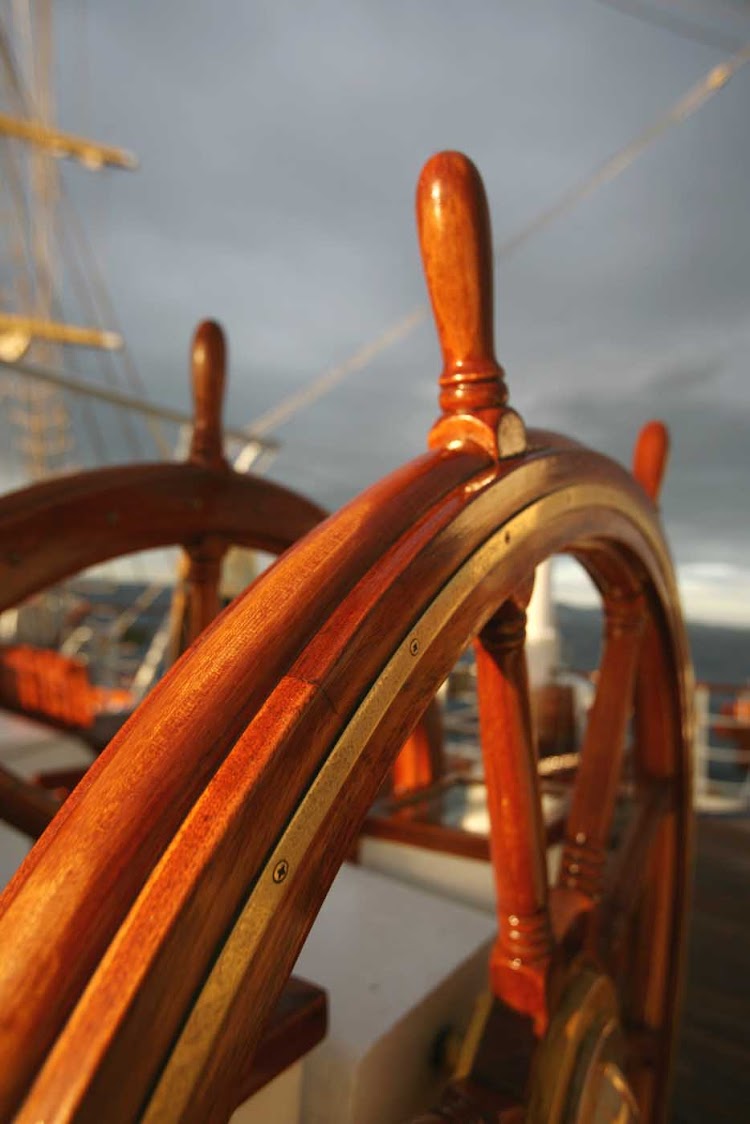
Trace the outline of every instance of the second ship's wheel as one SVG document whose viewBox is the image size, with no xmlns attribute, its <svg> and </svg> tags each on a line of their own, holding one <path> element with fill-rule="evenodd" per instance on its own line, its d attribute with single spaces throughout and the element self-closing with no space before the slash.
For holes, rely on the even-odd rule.
<svg viewBox="0 0 750 1124">
<path fill-rule="evenodd" d="M 432 159 L 419 182 L 418 211 L 426 269 L 445 358 L 440 419 L 431 433 L 432 451 L 368 491 L 298 544 L 202 637 L 158 687 L 91 770 L 27 860 L 3 900 L 0 935 L 10 950 L 0 980 L 0 1010 L 11 1013 L 13 1032 L 0 1038 L 1 1105 L 24 1121 L 224 1120 L 234 1106 L 232 1076 L 257 1039 L 337 872 L 398 750 L 462 651 L 476 637 L 481 722 L 500 927 L 490 963 L 491 999 L 476 1018 L 456 1076 L 431 1120 L 545 1122 L 663 1118 L 679 990 L 689 826 L 689 670 L 673 575 L 654 506 L 642 486 L 616 464 L 552 434 L 528 431 L 511 409 L 492 345 L 490 247 L 486 205 L 478 175 L 467 159 L 451 152 Z M 524 610 L 537 564 L 561 550 L 576 556 L 601 592 L 606 624 L 605 646 L 571 806 L 559 882 L 549 887 L 524 658 Z M 620 832 L 614 812 L 626 743 L 631 744 L 628 784 L 635 794 L 631 822 Z M 184 775 L 196 767 L 205 778 L 202 794 L 186 808 Z"/>
</svg>

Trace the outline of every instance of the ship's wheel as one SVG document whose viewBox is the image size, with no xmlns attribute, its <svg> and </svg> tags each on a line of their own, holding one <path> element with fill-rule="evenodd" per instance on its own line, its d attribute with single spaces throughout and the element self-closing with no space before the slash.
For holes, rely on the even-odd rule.
<svg viewBox="0 0 750 1124">
<path fill-rule="evenodd" d="M 91 566 L 139 551 L 180 544 L 183 548 L 182 580 L 171 603 L 168 662 L 172 662 L 220 611 L 221 562 L 232 544 L 279 554 L 325 517 L 325 512 L 302 496 L 264 478 L 234 471 L 224 456 L 221 418 L 225 386 L 226 346 L 223 331 L 217 323 L 207 320 L 198 325 L 191 346 L 191 370 L 194 405 L 193 434 L 187 461 L 99 468 L 42 481 L 0 498 L 0 612 Z M 100 749 L 105 740 L 94 726 L 94 698 L 101 693 L 85 677 L 77 695 L 69 676 L 70 661 L 53 652 L 26 646 L 16 650 L 14 662 L 0 659 L 0 706 L 18 709 L 40 721 L 77 732 L 94 749 Z M 0 819 L 36 839 L 59 809 L 59 794 L 72 787 L 83 772 L 80 768 L 53 774 L 55 794 L 0 767 Z M 135 704 L 128 691 L 122 690 L 122 714 L 110 713 L 104 724 L 107 738 Z"/>
<path fill-rule="evenodd" d="M 3 899 L 0 1007 L 8 1027 L 1 1039 L 2 1112 L 21 1121 L 220 1120 L 233 1109 L 233 1074 L 258 1038 L 329 888 L 399 748 L 466 645 L 476 640 L 481 724 L 500 927 L 490 963 L 491 998 L 480 1006 L 456 1076 L 431 1120 L 496 1121 L 658 1120 L 665 1114 L 681 970 L 689 831 L 689 669 L 673 573 L 654 504 L 642 485 L 612 461 L 552 434 L 526 430 L 512 410 L 492 345 L 491 247 L 486 204 L 478 173 L 465 157 L 448 152 L 430 160 L 419 183 L 418 213 L 425 266 L 445 359 L 441 385 L 442 416 L 431 431 L 431 451 L 372 488 L 298 543 L 207 631 L 151 695 L 93 767 L 32 852 Z M 606 625 L 604 649 L 570 811 L 559 880 L 549 887 L 524 658 L 524 612 L 537 564 L 560 551 L 578 558 L 601 593 Z M 615 815 L 626 745 L 633 814 L 624 830 Z"/>
</svg>

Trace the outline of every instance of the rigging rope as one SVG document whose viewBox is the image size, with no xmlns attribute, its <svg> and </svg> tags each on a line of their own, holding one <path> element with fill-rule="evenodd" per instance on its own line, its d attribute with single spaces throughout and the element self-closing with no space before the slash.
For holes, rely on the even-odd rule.
<svg viewBox="0 0 750 1124">
<path fill-rule="evenodd" d="M 138 413 L 146 417 L 192 427 L 194 423 L 193 416 L 180 410 L 156 405 L 147 400 L 124 394 L 109 388 L 90 383 L 72 376 L 20 361 L 8 362 L 0 360 L 0 369 L 17 371 L 32 379 L 62 388 L 73 394 L 100 400 L 111 405 Z M 258 437 L 254 430 L 223 427 L 224 436 L 238 440 L 246 444 L 257 444 L 259 452 L 276 450 L 279 444 L 272 439 Z"/>
<path fill-rule="evenodd" d="M 679 13 L 671 11 L 636 0 L 594 0 L 600 5 L 657 28 L 668 31 L 685 39 L 728 52 L 740 51 L 745 43 L 736 36 L 730 35 L 716 29 L 707 27 Z"/>
<path fill-rule="evenodd" d="M 406 336 L 427 317 L 427 306 L 420 306 L 388 328 L 374 340 L 362 347 L 347 360 L 330 368 L 306 387 L 300 389 L 256 419 L 251 428 L 253 436 L 261 436 L 285 423 L 291 416 L 310 405 L 329 392 L 351 374 L 362 369 L 380 353 Z"/>
<path fill-rule="evenodd" d="M 750 43 L 712 69 L 668 110 L 630 142 L 600 165 L 585 179 L 562 194 L 558 200 L 509 238 L 495 247 L 495 260 L 509 256 L 535 235 L 572 209 L 602 186 L 618 177 L 644 151 L 672 127 L 685 121 L 721 90 L 750 59 Z M 427 318 L 428 308 L 424 304 L 400 319 L 346 360 L 327 369 L 303 388 L 293 393 L 259 417 L 251 427 L 252 435 L 260 436 L 286 423 L 292 416 L 319 400 L 350 375 L 363 369 L 370 361 L 407 335 Z"/>
<path fill-rule="evenodd" d="M 74 256 L 69 258 L 70 279 L 83 309 L 91 313 L 93 320 L 99 324 L 109 321 L 119 329 L 114 307 L 101 269 L 85 230 L 67 192 L 64 181 L 60 178 L 57 204 L 61 212 L 66 211 L 66 220 L 57 235 L 62 250 L 63 236 L 72 241 Z M 25 85 L 3 25 L 0 22 L 0 59 L 11 84 L 17 112 L 22 116 L 38 116 L 39 112 L 31 92 Z M 146 395 L 145 386 L 132 356 L 125 344 L 119 355 L 126 379 L 138 394 Z M 168 460 L 172 453 L 170 444 L 153 418 L 146 418 L 146 426 L 160 456 Z M 113 356 L 105 351 L 100 357 L 99 366 L 108 382 L 116 386 L 119 380 Z M 140 441 L 126 414 L 122 421 L 124 434 L 131 451 L 137 454 L 140 450 Z"/>
</svg>

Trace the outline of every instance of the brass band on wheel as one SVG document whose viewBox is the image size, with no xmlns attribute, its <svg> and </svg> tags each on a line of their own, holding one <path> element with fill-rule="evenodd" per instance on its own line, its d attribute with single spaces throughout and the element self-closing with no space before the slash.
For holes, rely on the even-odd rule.
<svg viewBox="0 0 750 1124">
<path fill-rule="evenodd" d="M 236 993 L 268 933 L 270 923 L 282 900 L 294 890 L 297 870 L 313 838 L 334 809 L 342 789 L 393 700 L 417 672 L 432 644 L 481 582 L 503 563 L 508 571 L 522 558 L 531 568 L 555 550 L 574 545 L 581 533 L 587 534 L 591 512 L 607 513 L 620 523 L 606 538 L 611 541 L 628 541 L 631 547 L 640 544 L 639 556 L 653 560 L 648 574 L 664 607 L 679 605 L 670 559 L 654 523 L 645 516 L 638 500 L 612 485 L 575 484 L 536 501 L 502 525 L 460 567 L 404 637 L 333 746 L 317 776 L 270 855 L 216 961 L 198 997 L 169 1058 L 142 1120 L 150 1124 L 179 1120 L 190 1103 L 191 1094 L 211 1056 Z M 614 1062 L 602 1080 L 614 1089 L 617 1083 Z M 543 529 L 537 558 L 528 541 Z M 551 529 L 560 526 L 558 547 L 549 548 Z M 281 880 L 273 876 L 282 862 L 289 873 Z M 487 617 L 494 607 L 487 605 Z"/>
<path fill-rule="evenodd" d="M 630 1124 L 640 1119 L 637 1104 L 624 1076 L 625 1058 L 625 1040 L 619 1021 L 617 995 L 609 978 L 583 962 L 574 965 L 547 1034 L 540 1044 L 534 1060 L 531 1095 L 526 1118 L 528 1124 Z"/>
</svg>

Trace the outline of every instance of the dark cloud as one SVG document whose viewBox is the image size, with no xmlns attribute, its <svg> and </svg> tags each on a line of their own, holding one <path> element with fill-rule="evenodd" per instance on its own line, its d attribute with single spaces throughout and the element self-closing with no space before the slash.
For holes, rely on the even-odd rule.
<svg viewBox="0 0 750 1124">
<path fill-rule="evenodd" d="M 249 421 L 425 299 L 411 215 L 414 184 L 423 158 L 439 147 L 460 147 L 473 156 L 485 176 L 499 244 L 657 117 L 723 57 L 719 51 L 585 0 L 566 3 L 348 3 L 119 3 L 102 0 L 87 10 L 87 76 L 65 62 L 82 58 L 75 6 L 60 6 L 61 115 L 65 124 L 130 146 L 141 155 L 142 171 L 107 183 L 70 168 L 65 177 L 103 261 L 132 348 L 154 400 L 187 403 L 186 351 L 193 323 L 207 312 L 223 320 L 231 333 L 231 418 Z M 750 224 L 747 220 L 749 67 L 690 121 L 669 133 L 628 171 L 497 267 L 498 340 L 514 400 L 532 423 L 559 425 L 623 457 L 642 418 L 662 411 L 672 426 L 675 450 L 665 504 L 679 550 L 695 561 L 738 556 L 747 550 L 748 419 L 750 388 L 747 367 Z M 286 445 L 271 473 L 335 507 L 365 484 L 421 450 L 436 409 L 437 348 L 425 326 L 279 432 Z M 750 24 L 727 6 L 691 4 L 689 15 L 722 33 L 736 35 Z"/>
<path fill-rule="evenodd" d="M 664 387 L 656 384 L 648 397 L 612 395 L 597 401 L 586 395 L 560 402 L 549 411 L 558 418 L 559 427 L 576 434 L 595 447 L 606 448 L 625 463 L 629 463 L 631 448 L 641 424 L 651 416 L 666 419 L 671 433 L 670 463 L 662 501 L 663 513 L 678 556 L 693 560 L 710 559 L 739 561 L 750 556 L 750 468 L 750 406 L 692 400 L 683 396 L 680 383 L 676 380 Z"/>
</svg>

